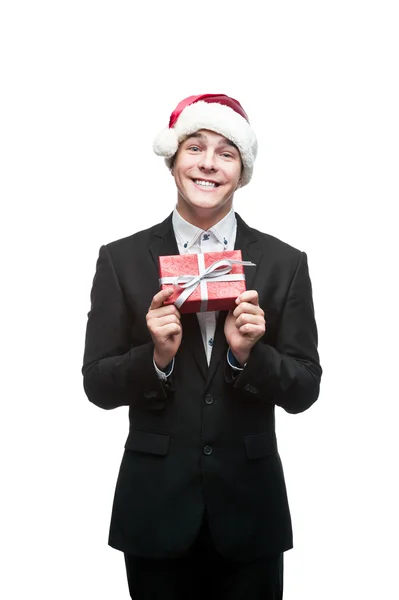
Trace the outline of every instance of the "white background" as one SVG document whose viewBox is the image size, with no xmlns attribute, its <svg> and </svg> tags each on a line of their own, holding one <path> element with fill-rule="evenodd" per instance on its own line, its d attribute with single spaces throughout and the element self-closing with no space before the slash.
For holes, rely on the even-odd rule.
<svg viewBox="0 0 399 600">
<path fill-rule="evenodd" d="M 85 399 L 80 372 L 90 292 L 99 246 L 165 219 L 175 205 L 175 185 L 161 159 L 152 153 L 152 141 L 182 97 L 200 93 L 226 93 L 241 101 L 257 133 L 260 149 L 252 183 L 236 194 L 235 208 L 248 223 L 308 252 L 324 372 L 319 402 L 301 416 L 276 411 L 279 445 L 285 470 L 295 533 L 295 549 L 285 555 L 285 600 L 352 600 L 356 598 L 398 598 L 398 428 L 397 223 L 394 211 L 398 201 L 398 22 L 395 2 L 366 1 L 194 2 L 75 1 L 3 1 L 0 14 L 1 90 L 1 320 L 2 383 L 0 433 L 2 466 L 0 596 L 6 600 L 29 598 L 74 600 L 128 599 L 122 554 L 107 546 L 108 526 L 116 477 L 127 431 L 127 408 L 104 412 Z"/>
</svg>

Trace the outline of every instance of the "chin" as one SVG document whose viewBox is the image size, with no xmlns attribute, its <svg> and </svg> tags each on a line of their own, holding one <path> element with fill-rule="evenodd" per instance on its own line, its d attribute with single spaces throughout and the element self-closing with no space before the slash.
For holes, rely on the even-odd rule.
<svg viewBox="0 0 399 600">
<path fill-rule="evenodd" d="M 189 202 L 193 207 L 200 208 L 205 208 L 214 209 L 221 208 L 225 205 L 222 203 L 218 202 L 211 198 L 207 199 L 208 198 L 191 198 L 193 199 Z"/>
</svg>

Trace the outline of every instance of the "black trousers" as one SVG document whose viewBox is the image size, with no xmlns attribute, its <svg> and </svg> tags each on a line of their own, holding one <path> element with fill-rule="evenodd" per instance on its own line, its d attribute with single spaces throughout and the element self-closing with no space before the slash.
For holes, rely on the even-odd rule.
<svg viewBox="0 0 399 600">
<path fill-rule="evenodd" d="M 215 548 L 206 518 L 193 546 L 185 556 L 174 559 L 148 559 L 125 554 L 125 559 L 130 595 L 133 600 L 208 600 L 283 600 L 283 554 L 246 563 L 238 562 L 224 558 Z"/>
</svg>

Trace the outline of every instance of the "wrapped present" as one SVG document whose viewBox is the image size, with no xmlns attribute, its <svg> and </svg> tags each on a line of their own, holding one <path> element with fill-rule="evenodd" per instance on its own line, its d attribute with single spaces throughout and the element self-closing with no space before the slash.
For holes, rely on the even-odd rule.
<svg viewBox="0 0 399 600">
<path fill-rule="evenodd" d="M 208 311 L 219 311 L 230 310 L 236 308 L 235 299 L 246 290 L 244 266 L 256 266 L 251 261 L 242 261 L 241 250 L 205 253 L 199 254 L 188 254 L 159 257 L 160 287 L 164 289 L 173 285 L 176 291 L 163 304 L 175 304 L 180 313 L 192 313 Z"/>
</svg>

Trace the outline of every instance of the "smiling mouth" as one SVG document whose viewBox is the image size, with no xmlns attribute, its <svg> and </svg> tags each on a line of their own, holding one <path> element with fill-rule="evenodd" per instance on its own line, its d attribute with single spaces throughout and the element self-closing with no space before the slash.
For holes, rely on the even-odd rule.
<svg viewBox="0 0 399 600">
<path fill-rule="evenodd" d="M 195 179 L 193 180 L 195 184 L 205 189 L 213 189 L 219 186 L 219 184 L 218 183 L 206 180 Z"/>
</svg>

